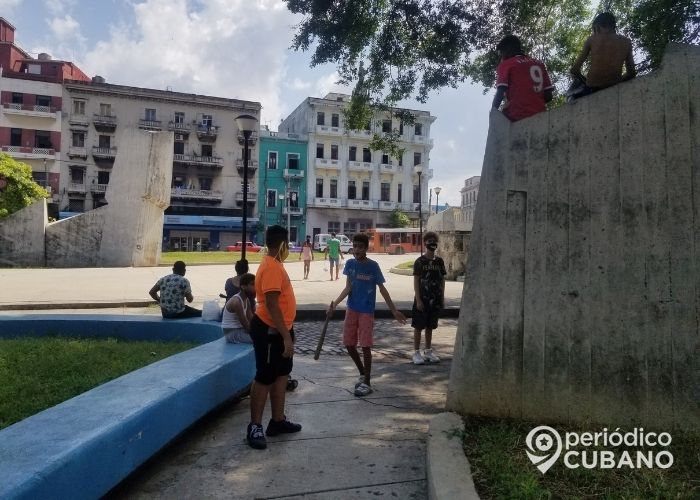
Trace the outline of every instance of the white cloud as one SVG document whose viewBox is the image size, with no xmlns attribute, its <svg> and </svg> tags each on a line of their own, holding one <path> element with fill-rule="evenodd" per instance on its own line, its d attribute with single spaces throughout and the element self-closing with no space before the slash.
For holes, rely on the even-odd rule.
<svg viewBox="0 0 700 500">
<path fill-rule="evenodd" d="M 4 12 L 3 13 L 3 17 L 8 16 L 8 12 L 12 12 L 12 10 L 20 4 L 22 0 L 0 0 L 0 11 Z"/>
<path fill-rule="evenodd" d="M 56 17 L 48 21 L 49 26 L 55 38 L 61 41 L 73 38 L 83 38 L 80 34 L 80 25 L 74 18 L 67 14 L 64 18 Z"/>
<path fill-rule="evenodd" d="M 296 77 L 298 78 L 294 78 L 290 85 L 291 88 L 295 90 L 303 90 L 307 89 L 311 87 L 311 83 L 310 82 L 302 81 L 300 78 Z"/>
<path fill-rule="evenodd" d="M 348 93 L 352 91 L 347 87 L 337 84 L 339 77 L 338 72 L 334 72 L 318 79 L 316 83 L 317 97 L 324 97 L 328 92 Z"/>
<path fill-rule="evenodd" d="M 53 15 L 59 15 L 63 13 L 68 10 L 72 9 L 75 3 L 75 0 L 45 0 L 44 4 Z"/>
</svg>

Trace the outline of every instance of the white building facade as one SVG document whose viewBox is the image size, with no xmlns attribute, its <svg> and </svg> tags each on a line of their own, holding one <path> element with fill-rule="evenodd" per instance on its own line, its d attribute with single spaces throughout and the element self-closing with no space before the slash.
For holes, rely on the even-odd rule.
<svg viewBox="0 0 700 500">
<path fill-rule="evenodd" d="M 417 228 L 420 198 L 423 220 L 429 216 L 428 183 L 432 175 L 429 163 L 429 154 L 434 142 L 430 138 L 430 128 L 435 119 L 429 112 L 410 110 L 416 120 L 414 125 L 404 125 L 388 114 L 377 112 L 371 121 L 369 130 L 356 131 L 345 129 L 342 110 L 348 105 L 350 95 L 331 93 L 322 98 L 308 97 L 279 126 L 280 132 L 307 134 L 308 138 L 307 213 L 306 220 L 307 232 L 314 234 L 331 232 L 342 233 L 348 236 L 377 227 L 388 227 L 391 212 L 397 207 L 407 213 Z M 394 130 L 401 132 L 400 147 L 406 150 L 398 160 L 381 151 L 370 151 L 369 144 L 374 134 Z M 420 176 L 420 196 L 418 190 Z"/>
<path fill-rule="evenodd" d="M 464 187 L 460 190 L 461 196 L 461 210 L 463 214 L 465 222 L 469 224 L 470 231 L 473 223 L 478 194 L 480 181 L 480 176 L 474 176 L 465 180 Z"/>
</svg>

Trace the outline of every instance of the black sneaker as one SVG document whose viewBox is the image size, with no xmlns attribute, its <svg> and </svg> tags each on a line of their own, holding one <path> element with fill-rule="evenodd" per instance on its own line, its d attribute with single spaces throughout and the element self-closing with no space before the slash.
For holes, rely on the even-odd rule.
<svg viewBox="0 0 700 500">
<path fill-rule="evenodd" d="M 267 446 L 266 439 L 264 434 L 262 425 L 250 423 L 247 429 L 247 441 L 250 446 L 255 449 L 265 449 Z"/>
<path fill-rule="evenodd" d="M 280 434 L 287 433 L 294 433 L 299 432 L 302 428 L 301 424 L 296 424 L 291 422 L 287 420 L 285 415 L 284 420 L 277 422 L 271 419 L 266 430 L 266 434 L 269 436 L 276 436 Z"/>
</svg>

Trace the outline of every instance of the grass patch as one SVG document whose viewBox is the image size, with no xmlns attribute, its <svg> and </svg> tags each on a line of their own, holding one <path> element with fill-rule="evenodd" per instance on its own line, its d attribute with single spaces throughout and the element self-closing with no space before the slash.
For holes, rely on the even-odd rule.
<svg viewBox="0 0 700 500">
<path fill-rule="evenodd" d="M 526 455 L 525 439 L 530 430 L 540 424 L 478 417 L 466 417 L 463 440 L 465 452 L 470 462 L 477 491 L 482 499 L 516 498 L 521 499 L 590 499 L 700 498 L 700 436 L 689 435 L 678 431 L 671 432 L 673 440 L 669 449 L 674 457 L 674 464 L 668 469 L 631 469 L 624 467 L 617 469 L 569 469 L 564 465 L 562 456 L 543 476 Z M 567 431 L 600 431 L 602 427 L 576 429 L 559 426 L 552 426 L 561 434 Z M 622 447 L 619 451 L 632 449 Z"/>
<path fill-rule="evenodd" d="M 396 268 L 401 269 L 413 269 L 415 261 L 416 260 L 411 260 L 413 261 L 409 261 L 401 263 L 395 266 Z"/>
<path fill-rule="evenodd" d="M 198 345 L 197 343 L 184 342 L 125 341 L 114 339 L 77 339 L 61 337 L 0 339 L 0 417 L 0 429 L 93 388 L 101 384 L 154 362 Z"/>
<path fill-rule="evenodd" d="M 198 264 L 227 264 L 233 266 L 241 257 L 240 252 L 209 251 L 211 252 L 162 252 L 160 262 L 160 266 L 172 266 L 176 261 L 180 260 L 184 261 L 187 265 Z M 262 260 L 263 256 L 262 252 L 246 252 L 246 259 L 250 263 L 258 263 Z M 292 253 L 286 260 L 286 262 L 299 262 L 299 257 L 298 253 Z M 324 260 L 324 254 L 321 252 L 314 252 L 314 260 Z"/>
</svg>

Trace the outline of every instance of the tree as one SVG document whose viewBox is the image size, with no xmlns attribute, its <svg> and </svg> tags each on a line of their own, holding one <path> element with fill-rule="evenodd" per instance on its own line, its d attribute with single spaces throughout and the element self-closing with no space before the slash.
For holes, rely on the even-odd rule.
<svg viewBox="0 0 700 500">
<path fill-rule="evenodd" d="M 26 164 L 15 160 L 8 155 L 0 152 L 0 179 L 3 179 L 4 188 L 0 188 L 0 219 L 5 217 L 33 203 L 38 200 L 49 196 L 48 191 L 36 183 L 33 178 L 31 168 Z"/>
<path fill-rule="evenodd" d="M 391 212 L 389 220 L 390 226 L 394 228 L 399 228 L 406 227 L 410 225 L 411 221 L 408 215 L 400 209 L 396 208 Z"/>
</svg>

